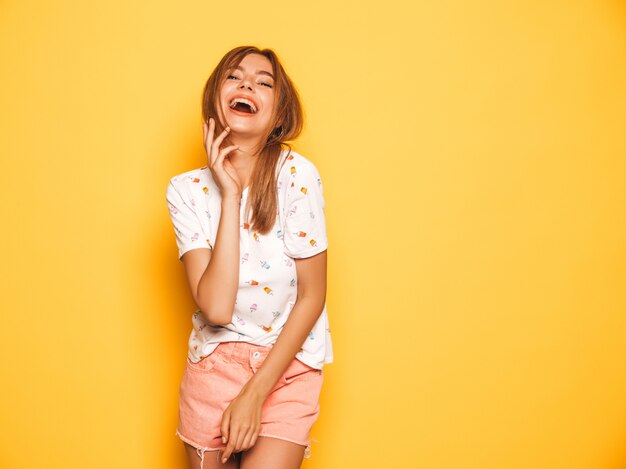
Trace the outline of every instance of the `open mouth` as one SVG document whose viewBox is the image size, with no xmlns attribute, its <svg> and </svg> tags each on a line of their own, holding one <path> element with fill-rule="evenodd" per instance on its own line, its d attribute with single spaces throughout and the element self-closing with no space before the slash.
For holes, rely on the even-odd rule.
<svg viewBox="0 0 626 469">
<path fill-rule="evenodd" d="M 257 109 L 253 102 L 247 99 L 243 98 L 235 98 L 229 104 L 230 108 L 236 111 L 249 114 L 256 114 Z"/>
</svg>

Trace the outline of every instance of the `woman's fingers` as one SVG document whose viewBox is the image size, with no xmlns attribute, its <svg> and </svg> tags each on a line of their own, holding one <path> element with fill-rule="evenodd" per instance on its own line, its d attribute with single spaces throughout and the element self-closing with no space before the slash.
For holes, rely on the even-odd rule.
<svg viewBox="0 0 626 469">
<path fill-rule="evenodd" d="M 238 148 L 238 145 L 233 145 L 223 149 L 219 154 L 214 163 L 213 170 L 223 176 L 221 179 L 221 188 L 223 195 L 230 194 L 235 194 L 241 191 L 241 183 L 238 182 L 238 177 L 231 164 L 227 167 L 225 159 L 228 154 Z"/>
<path fill-rule="evenodd" d="M 230 439 L 229 438 L 230 413 L 228 408 L 223 414 L 222 419 L 221 426 L 220 431 L 221 429 L 222 439 L 225 443 L 226 442 Z"/>
<path fill-rule="evenodd" d="M 259 425 L 255 431 L 250 442 L 250 447 L 254 446 L 255 445 L 261 430 L 260 425 Z"/>
<path fill-rule="evenodd" d="M 228 134 L 231 128 L 227 127 L 214 141 L 215 122 L 213 118 L 210 118 L 209 121 L 208 128 L 205 128 L 206 124 L 203 124 L 203 137 L 205 150 L 207 154 L 209 166 L 213 165 L 217 156 L 219 152 L 219 147 L 224 139 Z"/>
<path fill-rule="evenodd" d="M 220 150 L 220 146 L 222 143 L 224 139 L 228 134 L 230 132 L 230 128 L 226 127 L 222 133 L 214 140 L 211 146 L 211 154 L 212 164 L 214 164 L 216 158 L 219 154 Z"/>
<path fill-rule="evenodd" d="M 209 166 L 211 163 L 211 145 L 213 140 L 214 128 L 214 120 L 210 117 L 208 125 L 205 123 L 204 144 L 205 150 L 209 159 Z"/>
<path fill-rule="evenodd" d="M 225 463 L 235 450 L 236 444 L 236 440 L 238 437 L 238 431 L 236 427 L 232 427 L 234 428 L 230 428 L 230 432 L 227 445 L 222 456 L 222 462 Z"/>
<path fill-rule="evenodd" d="M 259 432 L 257 428 L 255 427 L 251 427 L 247 433 L 242 443 L 242 450 L 247 450 L 251 448 L 255 443 L 256 442 L 256 438 Z"/>
<path fill-rule="evenodd" d="M 240 447 L 240 451 L 244 451 L 249 449 L 250 447 L 251 434 L 252 430 L 250 428 L 243 436 L 243 438 Z"/>
<path fill-rule="evenodd" d="M 220 146 L 230 131 L 229 126 L 214 140 L 215 122 L 214 118 L 209 118 L 208 124 L 203 123 L 203 134 L 204 144 L 208 159 L 208 165 L 210 170 L 220 189 L 224 193 L 235 193 L 241 189 L 238 177 L 232 164 L 225 165 L 225 157 L 234 150 L 240 148 L 237 144 L 221 149 Z"/>
<path fill-rule="evenodd" d="M 223 149 L 219 152 L 215 161 L 214 166 L 216 166 L 223 170 L 224 167 L 224 160 L 227 154 L 239 147 L 238 145 L 232 145 Z"/>
<path fill-rule="evenodd" d="M 221 433 L 224 441 L 225 438 L 227 444 L 223 454 L 222 455 L 222 462 L 225 463 L 233 452 L 233 446 L 232 442 L 234 437 L 235 437 L 233 429 L 230 428 L 230 410 L 231 409 L 227 408 L 223 415 L 221 425 Z"/>
<path fill-rule="evenodd" d="M 249 430 L 244 427 L 240 427 L 239 431 L 238 432 L 237 440 L 234 447 L 234 451 L 239 453 L 242 449 L 243 443 L 246 437 L 248 431 Z"/>
<path fill-rule="evenodd" d="M 230 433 L 227 445 L 222 456 L 222 462 L 226 462 L 231 455 L 235 452 L 239 452 L 248 450 L 256 443 L 257 437 L 260 432 L 260 427 L 254 425 L 248 426 L 244 424 L 237 425 L 234 421 L 230 429 Z M 224 434 L 224 430 L 222 430 L 222 434 Z"/>
</svg>

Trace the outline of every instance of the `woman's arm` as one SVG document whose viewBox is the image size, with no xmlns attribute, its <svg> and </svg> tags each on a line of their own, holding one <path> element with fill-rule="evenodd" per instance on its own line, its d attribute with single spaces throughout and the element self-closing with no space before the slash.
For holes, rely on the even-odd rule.
<svg viewBox="0 0 626 469">
<path fill-rule="evenodd" d="M 220 219 L 217 232 L 215 244 L 212 251 L 208 249 L 194 249 L 184 254 L 182 258 L 191 292 L 195 302 L 210 325 L 225 325 L 231 322 L 239 283 L 239 229 L 241 196 L 227 195 L 222 198 Z"/>
<path fill-rule="evenodd" d="M 243 387 L 239 394 L 230 404 L 224 413 L 221 425 L 222 441 L 227 445 L 222 457 L 224 463 L 233 452 L 252 447 L 256 442 L 260 429 L 261 410 L 263 403 L 278 380 L 292 361 L 322 313 L 326 299 L 327 251 L 325 250 L 309 258 L 295 259 L 298 279 L 298 291 L 296 303 L 291 311 L 286 323 L 260 368 Z"/>
<path fill-rule="evenodd" d="M 227 128 L 214 140 L 215 120 L 211 117 L 208 124 L 203 122 L 203 142 L 208 158 L 208 166 L 213 178 L 220 188 L 221 196 L 221 213 L 214 247 L 212 251 L 206 249 L 194 250 L 185 253 L 182 258 L 194 300 L 210 325 L 225 325 L 231 323 L 239 282 L 239 247 L 240 235 L 239 231 L 240 213 L 243 186 L 236 175 L 235 170 L 230 161 L 224 158 L 239 146 L 232 145 L 220 150 L 220 146 L 231 128 Z"/>
<path fill-rule="evenodd" d="M 322 313 L 326 299 L 327 271 L 327 250 L 308 258 L 300 259 L 295 259 L 297 274 L 297 300 L 288 318 L 275 343 L 257 373 L 249 380 L 244 389 L 257 393 L 265 398 L 273 388 L 277 381 L 287 368 L 305 341 Z"/>
<path fill-rule="evenodd" d="M 262 396 L 267 396 L 305 342 L 323 310 L 326 297 L 327 267 L 327 250 L 328 246 L 324 208 L 325 204 L 319 172 L 313 164 L 299 164 L 293 173 L 285 204 L 288 213 L 294 212 L 285 218 L 284 241 L 284 252 L 295 260 L 297 279 L 297 296 L 296 303 L 291 311 L 286 323 L 260 369 L 245 387 Z"/>
</svg>

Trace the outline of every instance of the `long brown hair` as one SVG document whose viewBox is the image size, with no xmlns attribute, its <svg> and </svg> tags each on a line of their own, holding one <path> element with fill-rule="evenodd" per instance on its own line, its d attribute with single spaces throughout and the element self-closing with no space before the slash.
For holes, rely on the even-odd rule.
<svg viewBox="0 0 626 469">
<path fill-rule="evenodd" d="M 281 151 L 286 147 L 291 151 L 291 146 L 286 142 L 294 139 L 301 133 L 304 122 L 303 110 L 298 92 L 274 51 L 270 49 L 260 49 L 254 46 L 239 46 L 226 53 L 209 77 L 204 87 L 202 101 L 202 117 L 205 123 L 212 116 L 215 121 L 215 136 L 219 135 L 226 127 L 216 106 L 220 101 L 220 92 L 222 84 L 230 72 L 229 68 L 238 66 L 246 55 L 253 53 L 265 56 L 273 66 L 275 96 L 274 107 L 269 126 L 264 135 L 262 147 L 252 173 L 245 212 L 245 217 L 248 221 L 249 210 L 252 209 L 252 217 L 249 229 L 266 235 L 275 224 L 278 204 L 276 170 Z M 222 147 L 229 146 L 228 137 L 223 142 Z"/>
</svg>

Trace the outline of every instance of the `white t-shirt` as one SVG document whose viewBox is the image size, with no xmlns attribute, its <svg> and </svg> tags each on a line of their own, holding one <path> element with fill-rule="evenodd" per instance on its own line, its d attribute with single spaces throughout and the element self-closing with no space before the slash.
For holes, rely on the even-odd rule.
<svg viewBox="0 0 626 469">
<path fill-rule="evenodd" d="M 243 190 L 240 211 L 240 255 L 239 284 L 232 322 L 224 326 L 209 326 L 199 309 L 192 314 L 193 329 L 190 336 L 188 357 L 193 362 L 198 362 L 212 352 L 219 343 L 227 341 L 243 341 L 258 345 L 273 345 L 287 320 L 297 298 L 297 273 L 294 259 L 310 257 L 327 249 L 328 245 L 325 222 L 323 188 L 318 170 L 310 160 L 292 150 L 283 149 L 277 167 L 278 208 L 275 226 L 265 235 L 250 230 L 243 217 L 249 188 Z M 179 260 L 185 252 L 197 248 L 214 248 L 221 212 L 221 194 L 207 165 L 172 177 L 167 187 L 166 196 L 170 215 L 174 228 Z M 323 365 L 334 361 L 327 310 L 325 304 L 322 313 L 295 357 L 314 368 L 322 369 Z"/>
</svg>

